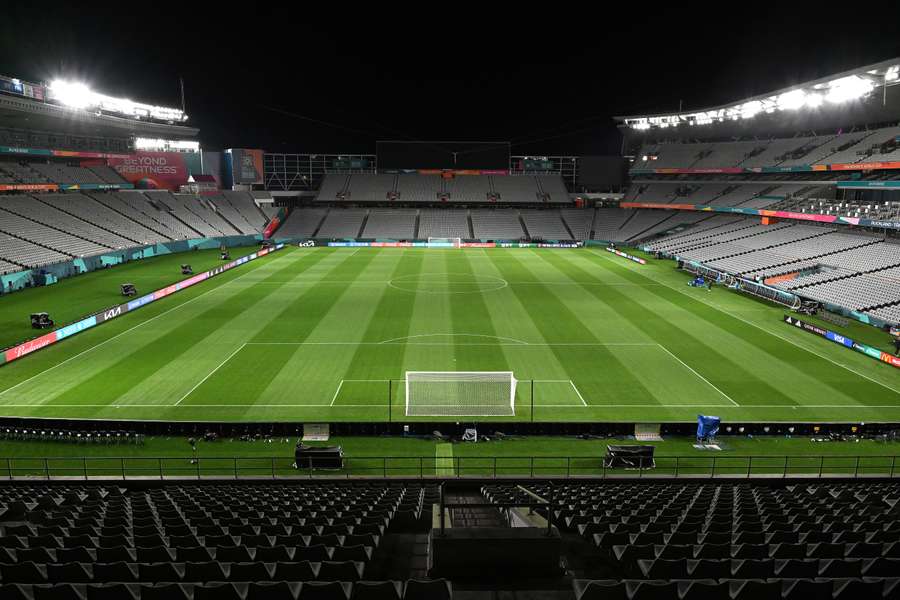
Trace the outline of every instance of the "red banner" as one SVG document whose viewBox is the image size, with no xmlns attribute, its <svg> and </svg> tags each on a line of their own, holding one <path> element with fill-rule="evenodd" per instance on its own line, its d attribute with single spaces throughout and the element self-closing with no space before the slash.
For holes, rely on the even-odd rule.
<svg viewBox="0 0 900 600">
<path fill-rule="evenodd" d="M 57 333 L 55 332 L 48 333 L 10 349 L 5 352 L 6 362 L 10 362 L 56 342 L 57 340 Z"/>
<path fill-rule="evenodd" d="M 895 169 L 900 169 L 900 161 L 889 161 L 887 162 L 875 162 L 855 163 L 833 164 L 829 165 L 830 170 L 838 171 L 855 170 Z"/>
<path fill-rule="evenodd" d="M 0 184 L 0 191 L 55 191 L 59 189 L 59 185 L 55 184 Z"/>
<path fill-rule="evenodd" d="M 167 189 L 173 191 L 179 191 L 179 187 L 188 183 L 189 171 L 183 154 L 174 152 L 138 152 L 132 155 L 118 156 L 108 158 L 108 165 L 117 171 L 124 179 L 140 189 Z"/>
<path fill-rule="evenodd" d="M 659 209 L 682 210 L 697 210 L 696 205 L 690 204 L 672 204 L 656 203 L 634 202 L 620 202 L 620 208 L 640 208 Z"/>
<path fill-rule="evenodd" d="M 743 173 L 745 169 L 738 167 L 730 167 L 728 168 L 663 168 L 653 169 L 654 173 L 667 174 L 734 174 Z"/>
</svg>

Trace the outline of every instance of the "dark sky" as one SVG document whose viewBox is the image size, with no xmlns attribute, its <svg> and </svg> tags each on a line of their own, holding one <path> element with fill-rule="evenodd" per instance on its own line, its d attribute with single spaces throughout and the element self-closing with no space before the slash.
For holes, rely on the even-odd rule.
<svg viewBox="0 0 900 600">
<path fill-rule="evenodd" d="M 503 3 L 496 12 L 487 4 L 380 4 L 374 9 L 358 9 L 352 2 L 330 3 L 337 8 L 328 14 L 303 2 L 221 2 L 199 10 L 189 0 L 115 4 L 105 9 L 80 2 L 56 9 L 42 3 L 7 0 L 0 11 L 0 73 L 34 81 L 48 81 L 60 75 L 87 81 L 97 91 L 165 105 L 179 104 L 178 76 L 184 77 L 190 124 L 200 128 L 204 147 L 261 147 L 271 151 L 320 152 L 373 152 L 377 139 L 513 141 L 513 153 L 570 154 L 617 154 L 620 142 L 611 115 L 677 109 L 680 99 L 687 109 L 719 104 L 900 55 L 900 8 L 854 18 L 844 13 L 829 21 L 816 14 L 830 12 L 825 5 L 805 4 L 807 12 L 785 10 L 766 12 L 764 7 L 688 4 L 681 11 L 661 11 L 648 2 L 614 10 L 603 3 Z M 725 17 L 717 22 L 702 18 L 705 12 Z"/>
</svg>

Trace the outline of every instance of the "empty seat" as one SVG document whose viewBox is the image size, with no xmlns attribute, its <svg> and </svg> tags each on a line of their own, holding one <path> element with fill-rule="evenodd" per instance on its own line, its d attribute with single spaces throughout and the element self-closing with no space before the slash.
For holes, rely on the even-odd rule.
<svg viewBox="0 0 900 600">
<path fill-rule="evenodd" d="M 452 588 L 450 582 L 444 579 L 426 580 L 411 579 L 406 582 L 404 590 L 404 600 L 451 600 L 452 596 Z"/>
<path fill-rule="evenodd" d="M 351 600 L 401 600 L 402 586 L 400 582 L 396 581 L 359 581 L 354 583 L 351 593 Z"/>
</svg>

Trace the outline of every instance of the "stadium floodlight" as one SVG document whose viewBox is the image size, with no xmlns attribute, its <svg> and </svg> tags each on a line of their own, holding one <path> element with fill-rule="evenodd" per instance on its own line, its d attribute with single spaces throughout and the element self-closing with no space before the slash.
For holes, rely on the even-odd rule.
<svg viewBox="0 0 900 600">
<path fill-rule="evenodd" d="M 807 97 L 806 93 L 802 90 L 799 89 L 788 92 L 779 95 L 776 100 L 776 104 L 779 109 L 792 110 L 800 109 L 806 105 Z"/>
<path fill-rule="evenodd" d="M 86 84 L 75 82 L 70 82 L 62 80 L 56 80 L 49 85 L 53 98 L 62 104 L 71 108 L 84 109 L 94 104 L 93 94 Z"/>
<path fill-rule="evenodd" d="M 744 101 L 705 111 L 630 117 L 623 118 L 624 126 L 637 130 L 674 127 L 685 125 L 703 125 L 752 118 L 760 114 L 771 114 L 784 110 L 816 109 L 826 103 L 837 104 L 863 99 L 871 95 L 877 87 L 900 84 L 900 64 L 882 63 L 871 69 L 858 71 L 854 74 L 837 76 L 833 79 L 824 79 L 791 89 L 757 97 Z"/>
<path fill-rule="evenodd" d="M 823 104 L 824 100 L 822 94 L 808 94 L 806 97 L 806 106 L 810 108 L 817 108 Z"/>
<path fill-rule="evenodd" d="M 137 137 L 134 141 L 135 149 L 146 151 L 169 151 L 193 153 L 200 152 L 199 142 L 186 140 L 171 140 L 152 138 Z"/>
<path fill-rule="evenodd" d="M 741 118 L 748 119 L 755 117 L 760 112 L 763 110 L 763 104 L 759 101 L 750 101 L 739 106 L 739 111 Z"/>
<path fill-rule="evenodd" d="M 94 92 L 84 83 L 57 79 L 52 82 L 48 88 L 48 98 L 70 108 L 82 110 L 92 109 L 138 119 L 146 118 L 169 122 L 181 122 L 187 120 L 187 115 L 179 109 L 157 106 L 139 103 L 126 99 L 112 97 Z"/>
<path fill-rule="evenodd" d="M 849 101 L 864 97 L 870 93 L 875 86 L 871 80 L 859 77 L 855 75 L 849 76 L 831 81 L 827 84 L 828 90 L 825 95 L 825 99 L 832 103 L 840 103 Z"/>
</svg>

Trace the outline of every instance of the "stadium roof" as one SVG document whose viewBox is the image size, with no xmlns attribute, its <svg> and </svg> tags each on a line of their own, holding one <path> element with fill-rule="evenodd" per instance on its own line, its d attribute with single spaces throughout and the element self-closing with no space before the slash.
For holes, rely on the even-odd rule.
<svg viewBox="0 0 900 600">
<path fill-rule="evenodd" d="M 752 97 L 736 102 L 698 110 L 614 117 L 621 128 L 637 130 L 661 129 L 683 125 L 701 125 L 750 119 L 760 114 L 769 114 L 780 111 L 813 111 L 822 106 L 846 104 L 872 96 L 878 90 L 900 84 L 900 58 L 894 58 Z"/>
<path fill-rule="evenodd" d="M 125 136 L 129 135 L 166 138 L 188 138 L 196 136 L 200 131 L 196 128 L 180 125 L 158 123 L 83 111 L 76 111 L 63 107 L 30 99 L 0 95 L 0 126 L 43 131 L 69 131 L 90 134 L 112 136 Z"/>
</svg>

